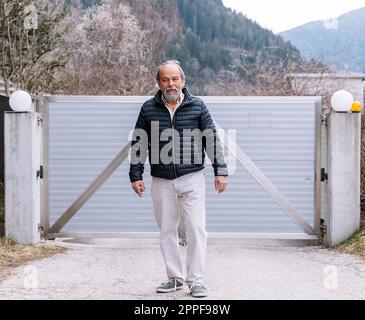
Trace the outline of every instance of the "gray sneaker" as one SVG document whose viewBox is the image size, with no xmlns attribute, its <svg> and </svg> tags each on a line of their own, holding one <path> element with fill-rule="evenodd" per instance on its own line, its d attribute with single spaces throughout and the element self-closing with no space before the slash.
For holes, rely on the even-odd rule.
<svg viewBox="0 0 365 320">
<path fill-rule="evenodd" d="M 156 292 L 159 293 L 165 293 L 172 292 L 177 290 L 181 290 L 183 287 L 183 282 L 179 280 L 176 278 L 169 278 L 167 282 L 162 283 L 156 288 Z"/>
<path fill-rule="evenodd" d="M 205 284 L 200 283 L 196 282 L 198 283 L 194 283 L 189 286 L 190 292 L 192 296 L 198 298 L 203 297 L 207 297 L 208 295 L 208 289 L 203 285 Z"/>
</svg>

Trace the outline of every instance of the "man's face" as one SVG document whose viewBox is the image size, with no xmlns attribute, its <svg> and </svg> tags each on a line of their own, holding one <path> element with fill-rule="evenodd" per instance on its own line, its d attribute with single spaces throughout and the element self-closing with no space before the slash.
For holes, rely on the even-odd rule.
<svg viewBox="0 0 365 320">
<path fill-rule="evenodd" d="M 158 84 L 163 94 L 165 99 L 169 102 L 173 102 L 177 100 L 179 96 L 184 85 L 179 68 L 172 64 L 162 66 L 159 73 L 159 79 Z"/>
</svg>

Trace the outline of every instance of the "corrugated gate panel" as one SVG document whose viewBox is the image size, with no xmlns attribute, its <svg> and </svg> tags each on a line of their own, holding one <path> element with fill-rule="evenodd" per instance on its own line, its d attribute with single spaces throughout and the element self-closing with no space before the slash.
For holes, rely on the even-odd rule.
<svg viewBox="0 0 365 320">
<path fill-rule="evenodd" d="M 206 102 L 215 120 L 227 133 L 229 129 L 236 129 L 236 143 L 295 207 L 304 219 L 314 228 L 317 207 L 315 199 L 316 139 L 317 107 L 315 98 L 265 99 L 226 98 L 202 97 Z M 129 133 L 133 129 L 141 104 L 147 97 L 52 97 L 47 100 L 49 116 L 49 192 L 50 226 L 54 223 L 60 216 L 122 149 L 127 142 Z M 220 195 L 215 192 L 213 184 L 213 170 L 208 162 L 205 167 L 207 190 L 207 232 L 239 233 L 296 234 L 304 234 L 302 230 L 259 184 L 237 160 L 235 172 L 230 176 L 228 189 Z M 154 232 L 158 231 L 153 215 L 150 191 L 149 165 L 146 163 L 144 175 L 147 191 L 142 199 L 138 198 L 131 189 L 128 174 L 129 164 L 126 160 L 89 200 L 62 230 L 62 232 L 77 233 Z"/>
</svg>

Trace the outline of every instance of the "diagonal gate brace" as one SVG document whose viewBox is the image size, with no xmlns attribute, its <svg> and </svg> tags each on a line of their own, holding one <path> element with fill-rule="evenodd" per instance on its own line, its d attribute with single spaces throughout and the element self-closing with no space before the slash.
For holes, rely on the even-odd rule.
<svg viewBox="0 0 365 320">
<path fill-rule="evenodd" d="M 58 233 L 63 227 L 77 212 L 88 200 L 100 187 L 112 174 L 122 163 L 128 156 L 130 146 L 129 142 L 120 152 L 110 163 L 99 175 L 88 187 L 69 207 L 64 213 L 52 226 L 49 230 L 49 233 Z"/>
<path fill-rule="evenodd" d="M 269 194 L 278 204 L 281 208 L 285 210 L 288 215 L 292 218 L 299 227 L 309 234 L 315 234 L 314 230 L 300 214 L 294 206 L 277 188 L 265 175 L 250 159 L 246 154 L 224 131 L 216 122 L 214 122 L 219 132 L 223 137 L 222 141 L 233 154 L 236 158 L 248 171 L 257 181 Z M 226 139 L 228 142 L 227 144 Z"/>
</svg>

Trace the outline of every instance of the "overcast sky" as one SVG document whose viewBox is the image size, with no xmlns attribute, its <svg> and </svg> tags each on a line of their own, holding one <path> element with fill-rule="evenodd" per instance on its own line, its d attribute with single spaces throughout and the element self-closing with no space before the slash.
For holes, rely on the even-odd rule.
<svg viewBox="0 0 365 320">
<path fill-rule="evenodd" d="M 223 0 L 224 5 L 244 14 L 249 18 L 256 21 L 263 27 L 271 30 L 275 33 L 288 30 L 295 27 L 302 25 L 308 22 L 327 19 L 336 17 L 342 14 L 365 6 L 365 0 L 304 0 L 300 1 L 294 0 Z"/>
</svg>

